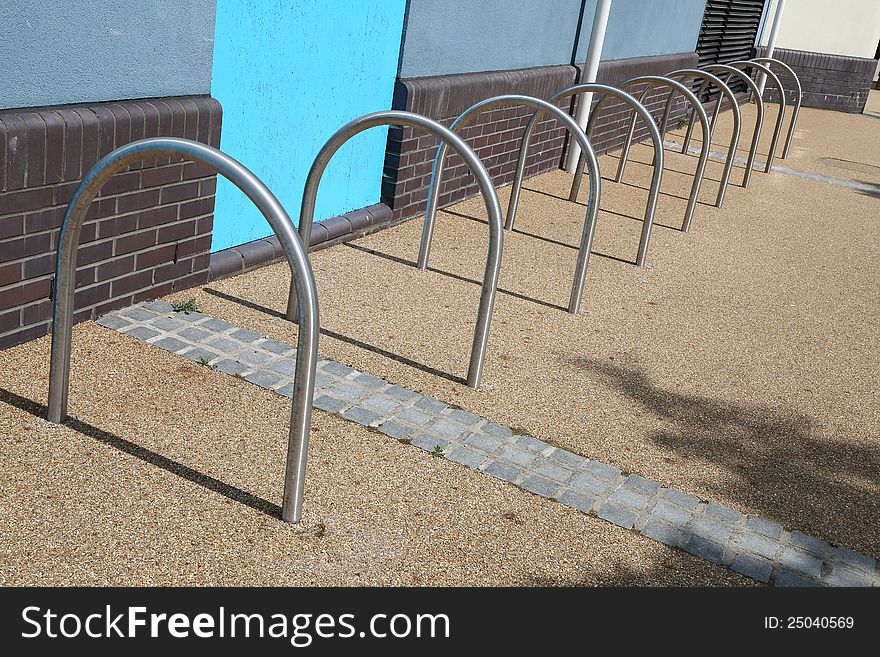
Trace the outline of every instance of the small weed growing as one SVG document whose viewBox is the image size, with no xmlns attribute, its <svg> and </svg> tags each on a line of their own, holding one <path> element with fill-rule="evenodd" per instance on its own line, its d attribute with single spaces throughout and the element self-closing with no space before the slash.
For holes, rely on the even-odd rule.
<svg viewBox="0 0 880 657">
<path fill-rule="evenodd" d="M 445 458 L 445 453 L 441 446 L 437 444 L 431 453 L 432 456 L 436 458 Z"/>
<path fill-rule="evenodd" d="M 174 312 L 182 312 L 187 315 L 192 312 L 199 312 L 199 308 L 195 298 L 189 298 L 185 300 L 174 302 L 171 305 Z"/>
<path fill-rule="evenodd" d="M 686 117 L 681 117 L 678 122 L 677 126 L 679 130 L 684 129 L 687 125 L 687 121 Z"/>
<path fill-rule="evenodd" d="M 214 370 L 218 369 L 216 365 L 212 364 L 212 358 L 202 357 L 198 360 L 200 364 Z"/>
</svg>

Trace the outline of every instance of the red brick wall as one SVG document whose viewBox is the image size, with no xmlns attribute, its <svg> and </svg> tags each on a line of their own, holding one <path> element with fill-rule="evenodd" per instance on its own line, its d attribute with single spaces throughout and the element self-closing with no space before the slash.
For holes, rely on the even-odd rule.
<svg viewBox="0 0 880 657">
<path fill-rule="evenodd" d="M 53 309 L 51 297 L 60 224 L 80 178 L 102 157 L 119 146 L 149 136 L 180 136 L 219 146 L 222 110 L 215 100 L 205 97 L 182 97 L 0 112 L 0 349 L 47 334 Z M 216 176 L 199 165 L 166 159 L 138 162 L 111 178 L 93 203 L 82 230 L 77 272 L 76 321 L 95 318 L 110 310 L 207 282 Z"/>
</svg>

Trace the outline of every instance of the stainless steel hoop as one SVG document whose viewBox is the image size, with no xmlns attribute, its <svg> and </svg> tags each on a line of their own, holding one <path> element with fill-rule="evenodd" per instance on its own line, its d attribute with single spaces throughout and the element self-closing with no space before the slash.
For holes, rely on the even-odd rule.
<svg viewBox="0 0 880 657">
<path fill-rule="evenodd" d="M 746 60 L 740 60 L 730 63 L 730 66 L 746 69 L 747 68 L 754 68 L 760 70 L 773 80 L 779 91 L 779 109 L 764 170 L 767 174 L 772 170 L 772 166 L 777 148 L 778 141 L 784 120 L 786 106 L 785 91 L 778 76 L 765 65 L 754 61 Z M 763 99 L 760 95 L 757 102 L 763 105 Z"/>
<path fill-rule="evenodd" d="M 569 302 L 568 311 L 574 314 L 579 313 L 599 205 L 600 179 L 597 161 L 592 147 L 581 129 L 573 118 L 557 107 L 543 100 L 521 95 L 502 95 L 481 101 L 464 111 L 449 128 L 455 133 L 468 125 L 482 112 L 502 107 L 525 106 L 536 110 L 536 115 L 547 112 L 563 123 L 582 149 L 589 154 L 591 182 L 589 199 Z M 418 267 L 425 270 L 428 262 L 447 148 L 445 143 L 440 144 L 435 159 L 419 254 Z M 521 157 L 513 183 L 509 208 L 515 213 L 523 177 L 525 159 Z M 520 149 L 521 156 L 532 133 L 527 126 Z"/>
<path fill-rule="evenodd" d="M 747 189 L 750 181 L 763 123 L 764 113 L 763 103 L 759 101 L 761 96 L 757 86 L 751 78 L 741 70 L 724 64 L 714 64 L 699 68 L 701 70 L 726 72 L 728 76 L 732 75 L 742 78 L 758 100 L 756 104 L 757 109 L 756 116 L 756 123 L 744 174 L 742 186 Z M 696 94 L 700 97 L 710 81 L 706 80 Z M 684 146 L 686 150 L 690 140 L 686 137 Z"/>
<path fill-rule="evenodd" d="M 793 112 L 781 158 L 785 160 L 788 156 L 794 133 L 802 102 L 802 88 L 798 77 L 792 68 L 788 65 L 780 60 L 767 57 L 758 57 L 751 60 L 752 61 L 765 64 L 769 67 L 772 64 L 777 64 L 787 72 L 793 80 L 797 89 L 795 99 Z"/>
<path fill-rule="evenodd" d="M 666 77 L 656 76 L 638 76 L 624 81 L 618 84 L 619 88 L 623 89 L 636 84 L 648 83 L 638 99 L 642 104 L 648 93 L 656 84 L 669 87 L 669 95 L 670 99 L 674 96 L 676 91 L 682 93 L 692 106 L 694 111 L 700 119 L 703 136 L 701 149 L 682 225 L 682 232 L 689 232 L 693 221 L 693 217 L 710 150 L 711 131 L 706 113 L 698 99 L 691 90 L 681 83 Z M 616 179 L 617 183 L 622 181 L 628 157 L 635 131 L 636 119 L 634 114 L 631 119 L 627 135 L 620 158 Z"/>
<path fill-rule="evenodd" d="M 721 95 L 727 97 L 731 105 L 734 120 L 734 124 L 727 156 L 719 185 L 719 189 L 716 198 L 716 207 L 722 207 L 725 194 L 735 158 L 741 131 L 741 114 L 735 96 L 728 86 L 713 74 L 697 69 L 680 69 L 667 74 L 666 77 L 673 78 L 681 78 L 685 80 L 699 77 L 716 86 L 721 93 L 717 99 L 710 123 L 710 137 L 714 132 L 715 126 L 721 109 L 722 101 Z M 665 134 L 672 105 L 673 96 L 671 93 L 665 106 L 660 130 Z M 689 122 L 687 135 L 685 143 L 682 147 L 682 153 L 687 153 L 687 141 L 690 137 L 693 123 Z M 709 142 L 711 147 L 711 138 Z M 699 95 L 695 94 L 699 99 Z"/>
<path fill-rule="evenodd" d="M 477 389 L 481 381 L 502 257 L 503 230 L 500 206 L 493 183 L 487 171 L 471 148 L 455 133 L 432 119 L 406 111 L 389 110 L 368 114 L 353 120 L 338 130 L 324 145 L 314 160 L 306 181 L 300 215 L 299 234 L 304 247 L 308 250 L 318 188 L 326 166 L 340 147 L 352 137 L 370 128 L 381 126 L 405 125 L 423 129 L 433 134 L 453 149 L 469 167 L 477 182 L 487 208 L 489 228 L 489 245 L 466 384 Z M 292 320 L 296 315 L 297 298 L 291 289 L 288 306 L 288 318 Z"/>
<path fill-rule="evenodd" d="M 67 415 L 67 407 L 77 254 L 82 226 L 91 203 L 102 187 L 116 172 L 137 161 L 162 157 L 183 158 L 211 167 L 235 184 L 258 208 L 269 223 L 285 251 L 292 274 L 292 287 L 299 302 L 297 351 L 282 512 L 282 520 L 295 523 L 301 520 L 319 334 L 320 328 L 316 286 L 305 250 L 287 213 L 272 192 L 250 171 L 237 161 L 210 146 L 184 139 L 172 138 L 150 138 L 131 143 L 115 150 L 100 160 L 83 178 L 70 203 L 61 228 L 57 261 L 48 407 L 48 420 L 60 424 Z"/>
<path fill-rule="evenodd" d="M 600 99 L 590 113 L 585 132 L 588 138 L 602 104 L 608 97 L 615 97 L 632 107 L 646 123 L 651 134 L 654 147 L 653 173 L 636 260 L 636 264 L 641 267 L 645 265 L 662 177 L 664 159 L 663 155 L 662 138 L 652 116 L 643 105 L 627 92 L 612 86 L 592 83 L 571 86 L 556 93 L 547 100 L 552 103 L 562 98 L 588 93 L 600 94 Z M 576 201 L 584 168 L 584 159 L 582 154 L 576 168 L 570 193 L 569 200 Z"/>
</svg>

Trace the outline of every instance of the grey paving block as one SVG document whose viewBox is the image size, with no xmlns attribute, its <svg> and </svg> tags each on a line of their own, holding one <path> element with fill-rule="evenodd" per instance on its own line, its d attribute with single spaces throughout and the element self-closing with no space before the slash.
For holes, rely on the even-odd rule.
<svg viewBox="0 0 880 657">
<path fill-rule="evenodd" d="M 724 556 L 724 550 L 723 546 L 702 536 L 692 535 L 682 547 L 686 551 L 696 556 L 710 561 L 717 564 L 721 564 Z"/>
<path fill-rule="evenodd" d="M 746 524 L 747 528 L 755 532 L 771 538 L 778 539 L 782 536 L 783 527 L 780 523 L 755 516 L 748 516 Z"/>
<path fill-rule="evenodd" d="M 534 437 L 526 435 L 518 436 L 515 440 L 515 444 L 520 447 L 537 453 L 541 452 L 550 446 L 546 443 Z M 496 434 L 492 434 L 499 438 L 505 438 L 508 436 L 500 436 Z"/>
<path fill-rule="evenodd" d="M 817 583 L 806 578 L 799 574 L 788 571 L 781 571 L 774 581 L 775 586 L 780 587 L 813 587 L 817 586 Z"/>
<path fill-rule="evenodd" d="M 638 518 L 638 514 L 631 509 L 611 502 L 606 502 L 600 508 L 597 515 L 602 519 L 624 528 L 631 529 Z"/>
<path fill-rule="evenodd" d="M 835 566 L 830 574 L 824 579 L 824 583 L 832 586 L 843 587 L 871 587 L 874 583 L 862 572 L 855 571 L 841 566 Z"/>
<path fill-rule="evenodd" d="M 465 427 L 441 417 L 434 422 L 428 427 L 431 432 L 448 439 L 456 439 L 461 437 L 466 431 Z"/>
<path fill-rule="evenodd" d="M 558 483 L 537 475 L 533 475 L 526 478 L 519 486 L 528 491 L 546 498 L 553 498 L 561 487 Z"/>
<path fill-rule="evenodd" d="M 478 415 L 459 409 L 448 409 L 443 413 L 446 417 L 454 421 L 467 427 L 472 427 L 482 420 Z"/>
<path fill-rule="evenodd" d="M 202 347 L 196 347 L 181 355 L 191 360 L 203 364 L 214 365 L 213 361 L 219 357 L 219 354 Z"/>
<path fill-rule="evenodd" d="M 346 365 L 332 361 L 328 361 L 319 366 L 319 368 L 336 375 L 344 377 L 357 371 L 356 370 Z"/>
<path fill-rule="evenodd" d="M 584 470 L 593 476 L 594 478 L 607 481 L 614 481 L 620 474 L 620 470 L 614 467 L 598 461 L 591 461 L 585 466 Z"/>
<path fill-rule="evenodd" d="M 211 335 L 211 332 L 194 326 L 190 326 L 181 330 L 177 331 L 178 335 L 194 343 L 199 343 L 204 341 L 207 337 Z"/>
<path fill-rule="evenodd" d="M 287 358 L 282 358 L 277 360 L 267 363 L 265 367 L 281 374 L 291 376 L 295 373 L 296 365 L 295 360 Z"/>
<path fill-rule="evenodd" d="M 657 518 L 677 527 L 684 528 L 689 521 L 693 518 L 692 512 L 688 509 L 679 505 L 674 504 L 667 500 L 659 500 L 651 511 L 652 517 Z"/>
<path fill-rule="evenodd" d="M 405 408 L 398 411 L 396 417 L 400 420 L 419 426 L 423 426 L 431 421 L 432 417 L 420 411 L 410 408 Z"/>
<path fill-rule="evenodd" d="M 496 460 L 490 463 L 483 471 L 485 473 L 491 476 L 508 482 L 512 482 L 518 477 L 521 472 L 521 470 L 505 463 Z"/>
<path fill-rule="evenodd" d="M 314 400 L 313 405 L 321 410 L 332 413 L 339 413 L 348 403 L 344 401 L 327 395 L 319 395 Z"/>
<path fill-rule="evenodd" d="M 246 380 L 259 386 L 265 388 L 270 388 L 276 385 L 281 381 L 281 377 L 275 374 L 261 370 L 255 371 L 245 376 Z"/>
<path fill-rule="evenodd" d="M 343 412 L 343 417 L 350 420 L 358 423 L 364 426 L 369 426 L 378 421 L 381 417 L 380 415 L 368 409 L 362 408 L 358 406 L 354 406 Z"/>
<path fill-rule="evenodd" d="M 424 397 L 416 402 L 415 402 L 414 406 L 427 412 L 435 414 L 438 414 L 448 407 L 445 403 L 430 397 Z"/>
<path fill-rule="evenodd" d="M 613 484 L 607 480 L 599 479 L 585 473 L 577 475 L 570 483 L 572 487 L 586 491 L 597 496 L 604 496 L 609 493 Z"/>
<path fill-rule="evenodd" d="M 389 420 L 380 425 L 379 430 L 384 434 L 398 440 L 402 440 L 410 437 L 415 430 L 411 427 L 400 423 L 394 420 Z"/>
<path fill-rule="evenodd" d="M 800 549 L 807 551 L 824 558 L 830 549 L 829 544 L 824 540 L 804 534 L 798 531 L 792 531 L 789 537 L 789 544 Z"/>
<path fill-rule="evenodd" d="M 100 326 L 114 330 L 119 330 L 126 326 L 130 326 L 132 321 L 116 314 L 107 314 L 95 321 Z"/>
<path fill-rule="evenodd" d="M 691 528 L 692 533 L 699 537 L 704 538 L 716 543 L 723 544 L 730 540 L 734 530 L 728 525 L 711 518 L 703 516 L 698 516 L 692 521 Z"/>
<path fill-rule="evenodd" d="M 273 339 L 267 339 L 259 345 L 262 349 L 278 355 L 286 354 L 294 349 L 290 344 L 289 344 Z"/>
<path fill-rule="evenodd" d="M 644 510 L 647 506 L 650 498 L 638 491 L 621 487 L 614 491 L 609 500 L 609 502 L 634 509 L 639 511 Z"/>
<path fill-rule="evenodd" d="M 192 324 L 200 322 L 208 317 L 200 312 L 187 312 L 181 311 L 179 312 L 174 312 L 174 316 L 184 322 Z"/>
<path fill-rule="evenodd" d="M 420 394 L 397 385 L 392 385 L 384 391 L 385 394 L 393 398 L 403 402 L 407 402 L 417 398 Z"/>
<path fill-rule="evenodd" d="M 512 429 L 492 421 L 486 421 L 484 425 L 479 429 L 484 433 L 500 439 L 505 439 L 511 436 L 513 433 Z"/>
<path fill-rule="evenodd" d="M 560 449 L 555 449 L 549 456 L 548 458 L 573 469 L 586 466 L 588 462 L 588 459 L 576 454 Z"/>
<path fill-rule="evenodd" d="M 622 482 L 622 487 L 642 494 L 649 497 L 654 495 L 661 487 L 660 483 L 636 474 L 631 474 Z"/>
<path fill-rule="evenodd" d="M 276 389 L 275 392 L 283 396 L 288 398 L 292 398 L 293 392 L 293 384 L 289 383 L 285 385 Z"/>
<path fill-rule="evenodd" d="M 549 479 L 551 479 L 559 483 L 567 483 L 572 477 L 573 473 L 571 470 L 549 460 L 545 459 L 535 470 L 536 473 Z"/>
<path fill-rule="evenodd" d="M 233 359 L 224 359 L 212 363 L 218 371 L 233 375 L 240 375 L 249 370 L 249 367 Z"/>
<path fill-rule="evenodd" d="M 350 401 L 356 401 L 364 397 L 367 393 L 362 387 L 350 382 L 341 382 L 333 385 L 328 389 L 334 395 Z"/>
<path fill-rule="evenodd" d="M 708 503 L 704 511 L 704 515 L 714 518 L 726 523 L 735 525 L 740 523 L 743 519 L 744 515 L 738 511 L 725 506 L 714 503 Z"/>
<path fill-rule="evenodd" d="M 209 318 L 197 324 L 200 328 L 204 328 L 215 333 L 221 333 L 230 329 L 234 328 L 234 325 L 219 319 L 213 318 Z"/>
<path fill-rule="evenodd" d="M 239 328 L 230 332 L 228 336 L 245 343 L 253 343 L 264 337 L 258 333 L 243 328 Z"/>
<path fill-rule="evenodd" d="M 487 456 L 485 453 L 463 446 L 457 446 L 446 455 L 448 459 L 462 464 L 475 470 L 486 460 Z"/>
<path fill-rule="evenodd" d="M 876 559 L 845 547 L 837 547 L 834 552 L 834 559 L 839 562 L 846 564 L 856 569 L 872 575 L 876 573 Z"/>
<path fill-rule="evenodd" d="M 665 488 L 661 491 L 660 495 L 662 498 L 679 506 L 692 510 L 696 508 L 700 501 L 698 497 L 683 492 L 676 489 Z"/>
<path fill-rule="evenodd" d="M 122 316 L 132 320 L 141 322 L 151 320 L 156 317 L 156 313 L 148 310 L 142 306 L 134 306 L 134 307 L 123 309 L 116 312 Z"/>
<path fill-rule="evenodd" d="M 160 316 L 149 322 L 150 326 L 162 331 L 171 332 L 188 326 L 187 324 L 174 318 Z"/>
<path fill-rule="evenodd" d="M 355 382 L 364 387 L 373 390 L 377 390 L 385 386 L 386 382 L 381 378 L 365 373 L 361 373 L 353 379 Z"/>
<path fill-rule="evenodd" d="M 446 452 L 449 447 L 450 443 L 442 438 L 433 435 L 422 433 L 411 439 L 411 444 L 424 450 L 433 453 L 438 446 L 444 453 L 446 457 Z"/>
<path fill-rule="evenodd" d="M 779 559 L 779 563 L 787 569 L 806 576 L 812 579 L 818 579 L 822 573 L 822 565 L 823 561 L 819 558 L 807 552 L 789 546 L 784 549 Z"/>
<path fill-rule="evenodd" d="M 742 549 L 754 554 L 759 555 L 768 559 L 774 559 L 779 547 L 779 543 L 778 539 L 774 539 L 757 533 L 746 531 L 741 534 L 737 539 L 737 543 Z"/>
<path fill-rule="evenodd" d="M 260 349 L 246 348 L 236 355 L 236 358 L 245 362 L 257 365 L 264 365 L 274 357 L 274 355 Z"/>
<path fill-rule="evenodd" d="M 186 343 L 174 337 L 162 337 L 151 344 L 171 352 L 176 352 L 191 346 Z"/>
<path fill-rule="evenodd" d="M 326 389 L 338 380 L 317 371 L 315 379 L 315 387 L 316 391 Z M 294 361 L 294 367 L 295 365 L 295 359 Z M 294 374 L 295 372 L 295 366 L 294 368 Z"/>
<path fill-rule="evenodd" d="M 505 446 L 502 450 L 499 456 L 504 459 L 522 467 L 526 467 L 536 460 L 536 455 L 528 451 L 509 446 Z"/>
<path fill-rule="evenodd" d="M 768 582 L 771 574 L 772 568 L 770 563 L 745 554 L 737 554 L 733 560 L 730 567 L 735 572 L 764 583 Z"/>
<path fill-rule="evenodd" d="M 242 343 L 223 337 L 219 337 L 205 342 L 206 346 L 225 354 L 230 355 L 242 348 Z"/>
<path fill-rule="evenodd" d="M 656 518 L 649 518 L 641 532 L 644 536 L 673 547 L 681 547 L 684 541 L 684 535 L 680 529 Z"/>
<path fill-rule="evenodd" d="M 464 436 L 463 441 L 466 444 L 477 449 L 490 454 L 496 451 L 503 443 L 498 439 L 479 433 L 471 433 Z"/>
<path fill-rule="evenodd" d="M 363 406 L 387 415 L 392 413 L 400 407 L 400 403 L 396 400 L 386 397 L 382 394 L 373 395 L 364 399 L 360 402 Z"/>
<path fill-rule="evenodd" d="M 593 508 L 599 500 L 598 498 L 568 489 L 562 495 L 558 497 L 558 501 L 564 505 L 574 508 L 582 512 L 587 513 L 591 512 Z"/>
<path fill-rule="evenodd" d="M 171 304 L 161 300 L 155 300 L 144 304 L 141 307 L 157 314 L 166 314 L 173 311 Z"/>
<path fill-rule="evenodd" d="M 144 326 L 137 326 L 129 330 L 124 331 L 124 333 L 142 341 L 146 341 L 160 335 L 160 332 Z"/>
</svg>

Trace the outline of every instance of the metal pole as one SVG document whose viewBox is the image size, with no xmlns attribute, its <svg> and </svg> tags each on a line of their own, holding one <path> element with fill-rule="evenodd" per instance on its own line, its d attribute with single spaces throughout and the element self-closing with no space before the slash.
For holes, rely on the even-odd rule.
<svg viewBox="0 0 880 657">
<path fill-rule="evenodd" d="M 779 30 L 781 25 L 781 20 L 785 4 L 785 0 L 777 0 L 775 13 L 767 43 L 765 57 L 772 58 L 774 53 Z M 766 81 L 766 74 L 762 72 L 758 78 L 757 84 L 759 96 L 763 97 Z"/>
<path fill-rule="evenodd" d="M 752 61 L 763 63 L 770 67 L 771 64 L 777 64 L 787 72 L 794 81 L 796 88 L 796 94 L 794 104 L 794 108 L 781 158 L 786 159 L 789 153 L 802 101 L 802 88 L 798 77 L 793 69 L 785 63 L 779 60 L 766 57 L 754 58 Z"/>
<path fill-rule="evenodd" d="M 469 167 L 477 182 L 487 208 L 489 229 L 489 245 L 466 384 L 474 389 L 480 387 L 501 263 L 503 232 L 500 204 L 491 178 L 479 159 L 466 142 L 448 128 L 429 118 L 406 111 L 389 110 L 368 114 L 353 120 L 338 130 L 324 145 L 314 160 L 306 181 L 300 215 L 299 232 L 304 248 L 308 251 L 318 189 L 325 168 L 338 149 L 352 137 L 372 127 L 402 125 L 424 129 L 438 137 L 442 144 L 448 144 Z M 288 320 L 295 316 L 297 299 L 291 290 L 288 305 Z"/>
<path fill-rule="evenodd" d="M 716 200 L 716 207 L 722 207 L 726 189 L 733 166 L 741 133 L 741 113 L 734 94 L 729 87 L 713 74 L 697 69 L 682 69 L 668 73 L 666 77 L 675 78 L 681 77 L 685 80 L 702 77 L 705 81 L 697 93 L 698 99 L 702 97 L 702 92 L 711 81 L 721 92 L 715 104 L 715 108 L 710 124 L 710 135 L 713 133 L 721 106 L 722 96 L 727 97 L 730 103 L 734 119 L 734 124 L 728 149 L 728 153 L 722 175 Z M 670 107 L 668 102 L 664 116 L 665 123 Z M 683 154 L 687 152 L 687 139 L 682 149 Z"/>
<path fill-rule="evenodd" d="M 595 83 L 602 52 L 612 0 L 598 0 L 595 12 L 588 49 L 579 82 L 580 84 Z M 579 98 L 575 113 L 575 119 L 578 126 L 585 130 L 588 119 L 592 102 L 592 94 L 587 94 Z M 566 155 L 564 170 L 572 173 L 576 170 L 580 152 L 579 146 L 571 140 Z"/>
<path fill-rule="evenodd" d="M 710 150 L 711 131 L 706 113 L 698 99 L 691 90 L 681 83 L 666 77 L 656 76 L 638 76 L 620 83 L 616 86 L 622 89 L 635 84 L 648 83 L 640 96 L 638 101 L 643 104 L 648 93 L 655 85 L 669 86 L 670 100 L 677 91 L 683 94 L 691 105 L 694 112 L 700 119 L 702 132 L 702 143 L 697 166 L 682 225 L 682 232 L 688 232 L 692 224 L 694 213 Z M 617 175 L 617 182 L 621 182 L 635 130 L 636 116 L 633 114 L 619 164 Z"/>
<path fill-rule="evenodd" d="M 282 512 L 282 520 L 295 523 L 301 520 L 317 355 L 317 348 L 320 331 L 317 291 L 305 250 L 287 213 L 272 192 L 250 171 L 240 163 L 212 147 L 193 141 L 175 138 L 150 138 L 131 143 L 115 150 L 103 158 L 85 175 L 73 196 L 62 224 L 57 260 L 48 406 L 48 420 L 60 424 L 67 415 L 67 407 L 77 254 L 82 225 L 91 202 L 112 175 L 137 161 L 162 157 L 183 158 L 211 167 L 235 184 L 258 208 L 270 224 L 285 251 L 292 275 L 299 308 L 299 328 Z"/>
<path fill-rule="evenodd" d="M 747 74 L 740 70 L 730 66 L 719 64 L 703 66 L 700 70 L 713 71 L 720 71 L 728 74 L 726 79 L 733 75 L 741 78 L 755 95 L 758 100 L 756 107 L 757 108 L 755 128 L 745 169 L 743 180 L 743 187 L 747 188 L 749 184 L 763 124 L 763 119 L 764 111 L 763 104 L 755 82 Z"/>
<path fill-rule="evenodd" d="M 775 156 L 776 149 L 784 120 L 786 106 L 785 91 L 778 76 L 771 71 L 769 67 L 763 64 L 752 61 L 743 60 L 730 63 L 730 66 L 743 68 L 744 69 L 751 68 L 758 69 L 764 75 L 768 76 L 772 79 L 778 90 L 779 94 L 779 109 L 764 170 L 767 174 L 772 170 L 772 166 Z M 763 106 L 763 98 L 759 97 L 757 102 Z"/>
</svg>

